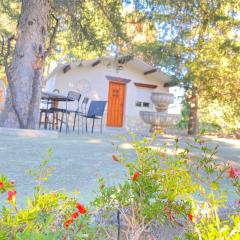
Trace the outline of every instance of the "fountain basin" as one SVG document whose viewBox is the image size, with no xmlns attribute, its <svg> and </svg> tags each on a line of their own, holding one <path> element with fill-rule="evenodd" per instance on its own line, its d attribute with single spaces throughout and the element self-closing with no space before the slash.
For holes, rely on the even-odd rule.
<svg viewBox="0 0 240 240">
<path fill-rule="evenodd" d="M 155 106 L 157 112 L 163 112 L 167 110 L 169 105 L 170 103 L 171 105 L 174 101 L 174 95 L 166 92 L 153 92 L 151 96 L 151 99 L 153 103 Z"/>
<path fill-rule="evenodd" d="M 152 132 L 158 130 L 164 130 L 162 129 L 173 125 L 180 121 L 181 117 L 179 114 L 169 114 L 165 112 L 158 112 L 144 111 L 140 111 L 140 116 L 142 120 L 146 123 L 151 125 L 150 131 Z"/>
</svg>

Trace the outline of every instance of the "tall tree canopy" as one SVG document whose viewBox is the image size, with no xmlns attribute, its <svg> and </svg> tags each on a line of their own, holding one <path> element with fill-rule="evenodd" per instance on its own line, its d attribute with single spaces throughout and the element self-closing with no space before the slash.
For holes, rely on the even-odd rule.
<svg viewBox="0 0 240 240">
<path fill-rule="evenodd" d="M 183 1 L 169 0 L 165 1 L 157 0 L 152 1 L 137 1 L 139 6 L 139 11 L 143 12 L 159 26 L 159 33 L 158 38 L 155 43 L 149 44 L 145 43 L 140 45 L 135 45 L 135 51 L 144 57 L 173 74 L 175 78 L 184 83 L 188 90 L 187 94 L 190 108 L 190 117 L 189 134 L 195 134 L 197 130 L 197 110 L 199 104 L 203 108 L 213 103 L 218 105 L 220 109 L 226 109 L 223 114 L 226 120 L 236 126 L 240 123 L 239 115 L 240 113 L 240 98 L 239 94 L 240 86 L 240 74 L 239 70 L 240 52 L 240 17 L 239 19 L 240 7 L 239 0 L 225 1 L 227 0 L 211 0 Z"/>
</svg>

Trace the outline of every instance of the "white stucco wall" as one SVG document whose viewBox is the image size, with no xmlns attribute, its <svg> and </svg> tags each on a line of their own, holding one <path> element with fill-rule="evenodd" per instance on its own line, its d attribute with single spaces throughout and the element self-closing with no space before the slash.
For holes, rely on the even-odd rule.
<svg viewBox="0 0 240 240">
<path fill-rule="evenodd" d="M 126 84 L 126 88 L 124 121 L 124 126 L 130 125 L 132 121 L 140 119 L 139 115 L 139 111 L 144 110 L 151 111 L 155 111 L 152 103 L 150 98 L 152 91 L 168 91 L 168 89 L 163 87 L 163 83 L 161 81 L 151 78 L 151 74 L 144 76 L 143 72 L 141 72 L 129 66 L 124 66 L 124 70 L 118 71 L 112 67 L 108 67 L 101 64 L 94 67 L 90 66 L 85 66 L 75 67 L 71 69 L 64 74 L 62 70 L 59 71 L 53 76 L 47 80 L 46 89 L 47 91 L 51 91 L 54 89 L 59 89 L 61 93 L 66 93 L 70 90 L 74 90 L 82 93 L 82 98 L 87 95 L 92 100 L 108 100 L 108 93 L 109 81 L 106 77 L 106 75 L 110 76 L 124 78 L 132 80 L 130 83 Z M 135 87 L 134 82 L 157 85 L 158 86 L 156 89 L 152 89 L 140 87 Z M 139 107 L 135 106 L 136 101 L 146 102 L 150 102 L 150 107 Z M 106 116 L 107 110 L 106 108 L 105 114 Z"/>
<path fill-rule="evenodd" d="M 47 80 L 45 89 L 48 91 L 52 92 L 55 88 L 56 75 L 51 76 L 53 77 L 48 78 L 48 80 Z"/>
</svg>

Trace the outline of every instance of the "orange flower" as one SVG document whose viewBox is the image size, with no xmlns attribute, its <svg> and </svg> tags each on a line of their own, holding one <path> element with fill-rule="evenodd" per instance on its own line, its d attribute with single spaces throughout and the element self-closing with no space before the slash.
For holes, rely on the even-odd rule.
<svg viewBox="0 0 240 240">
<path fill-rule="evenodd" d="M 65 221 L 64 224 L 64 225 L 67 229 L 71 223 L 72 224 L 74 222 L 73 219 L 69 219 Z"/>
<path fill-rule="evenodd" d="M 0 189 L 4 187 L 4 186 L 3 182 L 0 182 Z"/>
<path fill-rule="evenodd" d="M 80 214 L 85 214 L 87 211 L 85 207 L 83 207 L 85 206 L 79 203 L 78 204 L 77 202 L 76 207 L 78 210 Z"/>
<path fill-rule="evenodd" d="M 8 199 L 7 197 L 8 201 L 12 201 L 16 196 L 16 190 L 9 190 L 8 193 Z"/>
<path fill-rule="evenodd" d="M 194 216 L 191 214 L 187 214 L 188 217 L 191 222 L 193 222 Z"/>
<path fill-rule="evenodd" d="M 113 160 L 117 162 L 120 162 L 120 160 L 117 156 L 113 154 L 112 157 Z"/>
<path fill-rule="evenodd" d="M 132 178 L 133 182 L 134 180 L 135 182 L 140 175 L 140 173 L 139 172 L 135 172 Z"/>
<path fill-rule="evenodd" d="M 80 212 L 75 212 L 69 217 L 72 219 L 74 219 L 78 217 L 79 213 Z"/>
<path fill-rule="evenodd" d="M 236 169 L 235 169 L 232 167 L 231 167 L 228 172 L 229 179 L 230 178 L 238 178 L 240 176 L 240 172 Z"/>
<path fill-rule="evenodd" d="M 202 145 L 206 142 L 203 140 L 199 140 L 199 144 Z"/>
</svg>

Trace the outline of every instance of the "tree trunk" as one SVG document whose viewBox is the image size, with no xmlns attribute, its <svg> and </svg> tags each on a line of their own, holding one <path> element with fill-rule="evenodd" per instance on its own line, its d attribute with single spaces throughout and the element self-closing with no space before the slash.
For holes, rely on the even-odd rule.
<svg viewBox="0 0 240 240">
<path fill-rule="evenodd" d="M 198 107 L 198 100 L 196 92 L 196 88 L 193 86 L 192 90 L 191 95 L 188 100 L 189 102 L 189 108 L 190 106 L 189 113 L 188 131 L 189 136 L 190 135 L 196 135 L 198 132 L 198 119 L 197 115 Z"/>
<path fill-rule="evenodd" d="M 16 43 L 9 72 L 7 73 L 8 79 L 8 87 L 6 100 L 4 110 L 1 116 L 1 126 L 5 127 L 36 128 L 38 127 L 40 102 L 41 96 L 41 84 L 43 76 L 43 67 L 46 49 L 46 42 L 48 31 L 48 17 L 51 8 L 49 0 L 22 0 L 22 4 L 21 13 L 17 30 Z"/>
</svg>

